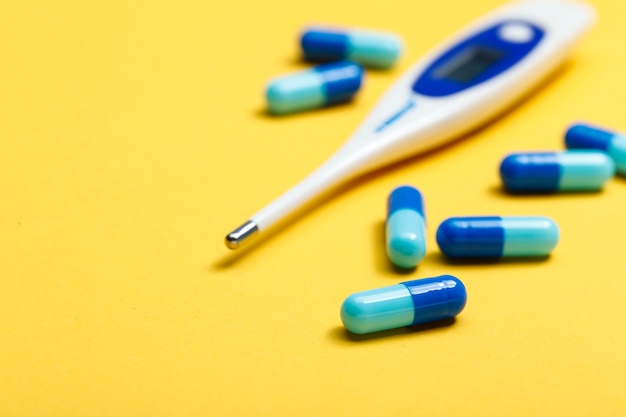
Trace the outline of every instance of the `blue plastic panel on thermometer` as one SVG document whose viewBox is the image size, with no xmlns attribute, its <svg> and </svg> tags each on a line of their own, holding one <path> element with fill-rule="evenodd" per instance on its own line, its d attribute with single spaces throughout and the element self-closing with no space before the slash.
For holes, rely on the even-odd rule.
<svg viewBox="0 0 626 417">
<path fill-rule="evenodd" d="M 425 96 L 440 97 L 454 94 L 475 86 L 497 76 L 512 67 L 532 51 L 544 36 L 544 31 L 530 21 L 519 20 L 506 20 L 495 24 L 461 42 L 438 57 L 418 78 L 412 86 L 414 92 Z"/>
<path fill-rule="evenodd" d="M 341 148 L 325 163 L 298 184 L 251 217 L 247 222 L 226 236 L 226 245 L 234 250 L 252 237 L 293 213 L 321 193 L 357 176 L 441 145 L 482 125 L 499 114 L 526 95 L 561 64 L 596 17 L 591 6 L 581 2 L 564 0 L 525 0 L 504 5 L 465 28 L 415 63 L 383 96 L 361 125 Z"/>
</svg>

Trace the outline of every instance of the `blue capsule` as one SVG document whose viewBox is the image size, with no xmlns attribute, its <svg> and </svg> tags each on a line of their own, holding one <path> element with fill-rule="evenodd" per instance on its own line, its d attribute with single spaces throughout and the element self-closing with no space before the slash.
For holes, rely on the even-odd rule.
<svg viewBox="0 0 626 417">
<path fill-rule="evenodd" d="M 521 193 L 528 192 L 588 191 L 599 191 L 603 186 L 615 173 L 615 164 L 605 153 L 597 151 L 576 151 L 554 152 L 516 153 L 508 155 L 502 162 L 500 168 L 500 173 L 504 186 L 508 191 Z"/>
<path fill-rule="evenodd" d="M 426 252 L 426 244 L 425 225 L 422 194 L 416 189 L 410 186 L 401 186 L 392 191 L 388 199 L 388 206 L 386 224 L 386 246 L 387 254 L 391 262 L 400 267 L 407 268 L 415 267 L 424 257 Z"/>
<path fill-rule="evenodd" d="M 389 68 L 398 60 L 402 50 L 402 41 L 395 35 L 390 33 L 355 29 L 348 29 L 344 30 L 325 27 L 316 27 L 305 30 L 301 37 L 301 45 L 304 55 L 304 60 L 318 62 L 333 61 L 347 59 L 360 63 L 365 66 L 381 69 Z"/>
<path fill-rule="evenodd" d="M 436 239 L 441 251 L 447 256 L 454 258 L 486 258 L 547 256 L 557 245 L 559 238 L 559 228 L 551 218 L 541 216 L 517 217 L 483 216 L 485 217 L 455 217 L 445 220 L 437 230 Z"/>
<path fill-rule="evenodd" d="M 266 95 L 269 112 L 278 115 L 319 108 L 351 100 L 361 86 L 363 77 L 363 68 L 354 62 L 344 61 L 320 65 L 307 70 L 274 79 L 267 88 Z"/>
<path fill-rule="evenodd" d="M 351 295 L 343 302 L 340 312 L 341 319 L 345 327 L 352 333 L 363 334 L 420 324 L 454 317 L 462 311 L 466 303 L 467 296 L 465 287 L 461 281 L 455 277 L 448 275 L 444 275 L 436 277 L 409 281 L 395 285 L 356 293 Z"/>
<path fill-rule="evenodd" d="M 616 171 L 622 174 L 626 174 L 626 135 L 587 124 L 574 124 L 566 131 L 565 138 L 565 144 L 568 149 L 593 149 L 600 150 L 607 153 L 613 160 L 616 166 Z"/>
</svg>

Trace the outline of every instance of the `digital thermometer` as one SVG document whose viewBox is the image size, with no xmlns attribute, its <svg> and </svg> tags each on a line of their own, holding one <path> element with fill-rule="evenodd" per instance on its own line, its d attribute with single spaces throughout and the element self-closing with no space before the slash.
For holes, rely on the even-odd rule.
<svg viewBox="0 0 626 417">
<path fill-rule="evenodd" d="M 226 245 L 231 249 L 237 249 L 252 237 L 265 230 L 327 189 L 367 172 L 438 146 L 482 125 L 514 103 L 535 86 L 559 65 L 595 18 L 594 10 L 586 4 L 564 0 L 525 0 L 506 5 L 485 16 L 458 33 L 415 64 L 387 91 L 362 124 L 349 139 L 328 161 L 299 183 L 253 216 L 244 224 L 226 236 Z"/>
</svg>

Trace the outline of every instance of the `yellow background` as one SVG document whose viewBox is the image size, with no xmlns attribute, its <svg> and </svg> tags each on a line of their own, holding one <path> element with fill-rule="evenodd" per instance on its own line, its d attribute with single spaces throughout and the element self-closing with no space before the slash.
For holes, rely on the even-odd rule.
<svg viewBox="0 0 626 417">
<path fill-rule="evenodd" d="M 395 77 L 452 32 L 503 2 L 498 0 L 378 1 L 92 1 L 3 1 L 0 12 L 0 416 L 35 416 L 498 416 L 626 416 L 626 270 L 624 263 L 626 180 L 615 177 L 601 193 L 512 198 L 501 192 L 497 170 L 502 155 L 515 150 L 561 149 L 564 129 L 574 120 L 586 120 L 626 132 L 624 105 L 626 94 L 625 3 L 617 0 L 594 0 L 599 19 L 565 67 L 536 93 L 493 123 L 452 146 L 378 172 L 354 182 L 246 251 L 234 253 L 224 248 L 223 236 L 312 170 L 343 143 Z M 392 30 L 404 39 L 407 53 L 391 72 L 369 72 L 357 99 L 348 105 L 281 118 L 264 115 L 264 84 L 272 77 L 308 67 L 298 60 L 297 37 L 302 26 L 313 22 Z M 456 275 L 465 282 L 469 298 L 466 308 L 451 326 L 396 330 L 373 336 L 351 337 L 344 331 L 337 311 L 348 293 L 445 273 Z M 552 256 L 543 261 L 458 264 L 441 258 L 434 237 L 437 226 L 450 215 L 537 214 L 554 217 L 563 236 Z M 417 270 L 404 274 L 394 270 L 384 256 L 383 227 L 387 194 L 405 182 L 418 186 L 425 195 L 429 250 Z"/>
</svg>

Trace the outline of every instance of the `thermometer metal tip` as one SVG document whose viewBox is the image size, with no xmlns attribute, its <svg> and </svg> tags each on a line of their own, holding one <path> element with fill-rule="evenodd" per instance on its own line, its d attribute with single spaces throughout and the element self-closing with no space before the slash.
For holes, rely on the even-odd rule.
<svg viewBox="0 0 626 417">
<path fill-rule="evenodd" d="M 247 242 L 251 238 L 257 234 L 259 230 L 257 225 L 251 221 L 247 221 L 242 225 L 228 234 L 225 239 L 225 243 L 228 248 L 234 250 L 239 248 Z"/>
</svg>

